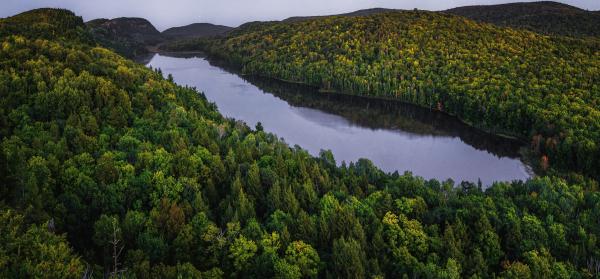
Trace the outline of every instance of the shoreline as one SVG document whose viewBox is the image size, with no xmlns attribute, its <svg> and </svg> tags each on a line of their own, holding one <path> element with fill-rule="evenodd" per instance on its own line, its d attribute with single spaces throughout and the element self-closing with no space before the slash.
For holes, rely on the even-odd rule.
<svg viewBox="0 0 600 279">
<path fill-rule="evenodd" d="M 388 97 L 384 97 L 365 95 L 352 93 L 348 93 L 340 91 L 333 89 L 325 89 L 302 82 L 298 81 L 289 80 L 268 76 L 257 74 L 239 74 L 245 76 L 255 76 L 263 78 L 271 79 L 287 83 L 293 84 L 297 84 L 317 89 L 320 93 L 325 94 L 334 94 L 368 99 L 375 100 L 379 100 L 395 102 L 407 105 L 411 105 L 417 107 L 429 110 L 433 112 L 440 113 L 447 115 L 456 119 L 462 123 L 468 126 L 479 130 L 487 134 L 492 135 L 526 144 L 527 140 L 516 135 L 511 135 L 507 133 L 501 132 L 493 132 L 489 129 L 484 128 L 469 122 L 461 118 L 456 115 L 443 110 L 439 110 L 427 107 L 413 103 L 394 98 Z"/>
<path fill-rule="evenodd" d="M 399 104 L 408 105 L 428 110 L 435 113 L 440 113 L 453 118 L 467 126 L 476 129 L 485 134 L 517 142 L 522 146 L 519 151 L 520 156 L 520 160 L 526 167 L 526 171 L 531 177 L 529 178 L 534 178 L 539 176 L 538 172 L 539 170 L 536 164 L 534 164 L 535 159 L 528 148 L 527 140 L 521 137 L 504 132 L 495 132 L 469 122 L 461 118 L 454 114 L 445 111 L 434 109 L 413 103 L 390 97 L 380 96 L 373 96 L 342 92 L 334 89 L 326 89 L 311 85 L 304 82 L 284 79 L 258 74 L 251 74 L 241 73 L 241 69 L 240 65 L 232 63 L 217 55 L 212 55 L 204 51 L 158 51 L 153 54 L 163 54 L 167 56 L 184 55 L 197 55 L 208 60 L 210 62 L 224 62 L 227 67 L 235 68 L 234 73 L 244 77 L 252 76 L 274 80 L 286 83 L 304 86 L 312 88 L 324 95 L 328 94 L 346 96 L 370 100 L 374 100 L 399 103 Z"/>
</svg>

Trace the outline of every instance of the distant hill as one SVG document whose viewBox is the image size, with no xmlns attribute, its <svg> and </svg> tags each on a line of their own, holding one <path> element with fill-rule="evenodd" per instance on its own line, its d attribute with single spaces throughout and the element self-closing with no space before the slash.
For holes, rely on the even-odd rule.
<svg viewBox="0 0 600 279">
<path fill-rule="evenodd" d="M 109 37 L 120 38 L 124 38 L 149 45 L 160 43 L 164 39 L 162 35 L 148 20 L 141 18 L 126 18 L 117 18 L 109 20 L 107 19 L 98 19 L 87 22 L 88 27 L 96 29 L 104 29 Z"/>
<path fill-rule="evenodd" d="M 19 34 L 23 36 L 39 39 L 57 39 L 57 37 L 66 38 L 71 40 L 90 42 L 93 40 L 86 31 L 86 27 L 81 17 L 77 16 L 70 11 L 62 9 L 42 8 L 21 13 L 11 17 L 0 19 L 0 37 L 10 34 Z"/>
<path fill-rule="evenodd" d="M 546 34 L 580 37 L 600 37 L 600 11 L 587 11 L 576 7 L 561 3 L 550 1 L 542 1 L 538 2 L 523 2 L 495 5 L 483 5 L 459 7 L 443 11 L 442 12 L 466 17 L 481 22 L 491 23 L 503 27 L 507 27 L 525 29 L 536 32 Z M 365 16 L 396 11 L 401 11 L 396 9 L 376 8 L 371 8 L 347 13 L 332 15 L 333 16 Z M 327 15 L 322 16 L 297 16 L 281 20 L 288 23 L 330 17 Z"/>
<path fill-rule="evenodd" d="M 91 20 L 85 23 L 88 27 L 96 28 L 101 26 L 103 24 L 111 20 L 104 18 L 100 18 L 98 19 Z"/>
<path fill-rule="evenodd" d="M 541 2 L 515 3 L 495 5 L 473 6 L 460 7 L 447 10 L 445 12 L 469 18 L 477 21 L 491 23 L 499 26 L 526 29 L 536 32 L 547 34 L 583 37 L 600 37 L 600 12 L 596 11 L 587 11 L 570 5 L 549 1 L 543 1 Z"/>
<path fill-rule="evenodd" d="M 152 46 L 161 43 L 164 39 L 163 35 L 147 20 L 142 18 L 117 18 L 113 19 L 97 19 L 89 21 L 86 24 L 97 41 L 106 47 L 111 48 L 120 53 L 126 56 L 131 57 L 147 53 L 147 46 Z"/>
<path fill-rule="evenodd" d="M 291 23 L 309 20 L 322 19 L 327 18 L 333 16 L 344 16 L 348 17 L 355 16 L 366 16 L 388 12 L 401 11 L 396 9 L 378 8 L 372 8 L 370 9 L 365 9 L 347 13 L 331 15 L 313 16 L 298 16 L 290 17 L 280 21 L 257 21 L 247 22 L 235 28 L 228 33 L 228 36 L 236 36 L 250 31 L 254 31 L 262 29 L 280 23 Z"/>
<path fill-rule="evenodd" d="M 220 25 L 216 25 L 208 23 L 196 23 L 188 25 L 179 27 L 173 27 L 166 30 L 161 33 L 163 37 L 170 39 L 186 39 L 201 38 L 219 36 L 223 35 L 233 29 L 232 27 Z"/>
<path fill-rule="evenodd" d="M 365 9 L 347 13 L 333 15 L 333 16 L 365 16 L 382 13 L 396 11 L 400 11 L 396 9 L 378 8 L 372 8 L 370 9 Z M 312 19 L 322 18 L 332 16 L 332 15 L 325 15 L 321 16 L 297 16 L 288 18 L 283 20 L 283 22 L 295 22 Z"/>
</svg>

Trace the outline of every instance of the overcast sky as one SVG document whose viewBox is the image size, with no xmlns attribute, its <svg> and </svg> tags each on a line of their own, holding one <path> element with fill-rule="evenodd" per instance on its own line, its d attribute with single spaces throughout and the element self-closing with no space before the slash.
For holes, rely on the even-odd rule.
<svg viewBox="0 0 600 279">
<path fill-rule="evenodd" d="M 333 14 L 353 11 L 366 8 L 382 7 L 386 8 L 440 10 L 467 5 L 494 4 L 512 2 L 516 1 L 496 0 L 211 0 L 84 0 L 0 0 L 0 17 L 7 17 L 23 11 L 41 7 L 57 7 L 70 9 L 87 20 L 98 18 L 133 17 L 142 17 L 148 19 L 161 31 L 169 27 L 184 25 L 197 22 L 205 22 L 233 26 L 237 26 L 245 22 L 259 20 L 279 20 L 292 16 L 321 15 Z M 560 2 L 591 10 L 600 10 L 600 0 L 564 0 Z"/>
</svg>

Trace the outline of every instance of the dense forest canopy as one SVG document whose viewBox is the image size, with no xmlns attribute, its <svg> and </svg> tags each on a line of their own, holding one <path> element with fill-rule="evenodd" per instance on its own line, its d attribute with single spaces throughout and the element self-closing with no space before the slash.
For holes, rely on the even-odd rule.
<svg viewBox="0 0 600 279">
<path fill-rule="evenodd" d="M 600 11 L 590 11 L 559 2 L 549 1 L 535 1 L 533 2 L 519 2 L 494 5 L 485 5 L 463 6 L 441 11 L 439 13 L 446 13 L 458 15 L 478 21 L 490 23 L 504 27 L 510 27 L 518 29 L 525 29 L 536 32 L 545 34 L 578 37 L 600 37 Z M 324 16 L 295 16 L 282 20 L 284 22 L 294 22 L 324 18 L 331 16 L 343 16 L 348 17 L 365 16 L 397 11 L 403 11 L 399 9 L 379 8 L 370 8 L 347 13 Z"/>
<path fill-rule="evenodd" d="M 385 174 L 366 159 L 338 167 L 330 151 L 323 151 L 319 157 L 313 157 L 299 147 L 290 147 L 276 136 L 221 116 L 214 105 L 195 89 L 178 86 L 158 70 L 148 69 L 95 44 L 89 36 L 81 19 L 66 10 L 42 9 L 0 20 L 0 271 L 0 277 L 99 278 L 122 276 L 132 278 L 330 278 L 399 277 L 466 278 L 596 278 L 600 268 L 600 196 L 596 182 L 582 178 L 568 181 L 554 177 L 541 177 L 526 181 L 496 183 L 484 191 L 475 184 L 427 180 L 409 174 Z M 375 93 L 383 84 L 345 82 L 349 85 Z M 429 58 L 421 54 L 407 57 L 410 70 L 419 63 L 426 66 Z M 308 77 L 294 65 L 281 78 Z M 286 24 L 266 31 L 267 40 L 278 41 L 277 28 L 296 28 Z M 248 70 L 290 65 L 248 62 Z M 576 58 L 594 46 L 579 43 L 572 57 Z M 241 38 L 231 38 L 228 44 L 249 52 Z M 341 71 L 331 80 L 321 80 L 328 88 L 340 84 Z M 368 57 L 401 50 L 371 48 Z M 574 91 L 572 97 L 592 102 L 582 91 Z M 355 67 L 357 73 L 374 73 L 361 63 Z M 330 49 L 341 60 L 334 65 L 346 62 L 342 50 Z M 428 92 L 413 86 L 411 98 L 426 99 L 415 92 Z M 594 81 L 576 78 L 583 88 Z M 563 74 L 570 74 L 569 61 L 564 61 Z M 458 64 L 452 67 L 457 72 L 469 70 Z M 569 53 L 573 50 L 556 47 L 553 51 Z M 275 48 L 264 57 L 274 60 Z M 417 53 L 414 45 L 401 49 Z M 442 106 L 453 107 L 449 98 Z M 322 31 L 337 40 L 325 27 Z M 321 56 L 309 53 L 308 60 Z M 511 99 L 511 93 L 497 97 Z M 526 33 L 535 42 L 539 37 Z M 476 35 L 462 32 L 455 36 Z M 590 111 L 583 103 L 580 110 Z M 543 38 L 549 45 L 554 39 Z M 315 32 L 305 36 L 322 36 Z M 456 55 L 469 55 L 457 50 Z M 492 27 L 476 25 L 494 31 Z"/>
<path fill-rule="evenodd" d="M 517 137 L 529 143 L 540 169 L 568 170 L 594 177 L 600 176 L 600 38 L 583 39 L 547 36 L 527 31 L 498 27 L 447 14 L 421 11 L 402 11 L 355 17 L 335 16 L 289 23 L 281 22 L 250 23 L 234 30 L 224 39 L 192 41 L 169 45 L 173 49 L 200 48 L 242 67 L 245 73 L 304 83 L 320 87 L 324 91 L 334 91 L 385 98 L 393 98 L 455 115 L 466 122 L 492 132 Z"/>
<path fill-rule="evenodd" d="M 492 23 L 501 26 L 525 29 L 546 34 L 580 37 L 600 37 L 600 11 L 589 11 L 565 4 L 551 1 L 512 3 L 496 5 L 468 6 L 455 8 L 444 11 L 445 12 L 462 16 L 478 21 Z"/>
</svg>

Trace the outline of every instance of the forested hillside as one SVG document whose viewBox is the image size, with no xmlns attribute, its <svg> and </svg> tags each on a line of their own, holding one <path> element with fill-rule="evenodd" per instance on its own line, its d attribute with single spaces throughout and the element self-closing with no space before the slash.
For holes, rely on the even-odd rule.
<svg viewBox="0 0 600 279">
<path fill-rule="evenodd" d="M 65 10 L 42 9 L 0 20 L 0 259 L 0 278 L 101 278 L 121 276 L 131 278 L 314 278 L 318 277 L 365 278 L 459 278 L 463 277 L 546 278 L 597 278 L 600 267 L 600 196 L 597 183 L 586 179 L 568 181 L 544 176 L 525 182 L 497 183 L 484 191 L 472 184 L 422 180 L 409 174 L 384 174 L 365 159 L 339 167 L 330 152 L 324 151 L 317 159 L 298 147 L 290 147 L 273 135 L 224 117 L 195 89 L 178 86 L 159 72 L 129 61 L 89 40 L 82 19 Z M 428 62 L 422 54 L 406 63 L 416 66 L 417 61 Z M 374 90 L 384 85 L 361 84 L 362 88 Z M 266 64 L 248 63 L 249 70 Z M 341 60 L 343 51 L 331 49 Z M 561 69 L 568 73 L 569 60 Z M 341 84 L 332 79 L 327 86 Z M 444 99 L 442 108 L 452 105 Z M 466 70 L 458 64 L 454 71 Z M 408 46 L 407 52 L 420 53 Z"/>
<path fill-rule="evenodd" d="M 398 11 L 393 9 L 379 8 L 373 8 L 371 9 L 365 9 L 359 10 L 352 12 L 340 14 L 336 14 L 335 16 L 346 16 L 350 17 L 357 16 L 364 16 L 377 14 L 389 12 Z M 294 16 L 283 20 L 283 22 L 296 22 L 305 20 L 309 20 L 322 18 L 328 16 Z"/>
<path fill-rule="evenodd" d="M 561 3 L 550 1 L 542 1 L 538 2 L 533 2 L 513 3 L 494 5 L 468 6 L 455 8 L 444 11 L 445 12 L 462 16 L 478 21 L 492 23 L 500 26 L 527 29 L 536 32 L 553 35 L 557 35 L 581 37 L 600 37 L 600 12 L 596 11 L 587 11 L 576 7 Z"/>
<path fill-rule="evenodd" d="M 112 49 L 118 53 L 130 58 L 147 54 L 149 46 L 154 46 L 162 42 L 166 39 L 148 20 L 141 18 L 117 18 L 113 19 L 97 19 L 89 21 L 86 24 L 95 40 L 103 46 Z"/>
<path fill-rule="evenodd" d="M 186 26 L 174 27 L 167 29 L 161 33 L 164 37 L 173 40 L 200 38 L 210 37 L 217 36 L 223 36 L 229 31 L 233 29 L 232 27 L 207 23 L 194 23 Z"/>
<path fill-rule="evenodd" d="M 446 14 L 417 11 L 403 11 L 360 17 L 330 17 L 291 23 L 257 23 L 246 25 L 231 32 L 227 39 L 195 42 L 196 46 L 242 67 L 245 73 L 270 77 L 318 86 L 323 90 L 397 99 L 450 113 L 473 125 L 493 132 L 515 136 L 529 142 L 541 169 L 570 170 L 596 177 L 600 176 L 600 41 L 593 39 L 585 40 L 562 37 L 549 37 L 526 31 L 497 27 Z M 191 43 L 179 48 L 191 47 Z"/>
</svg>

